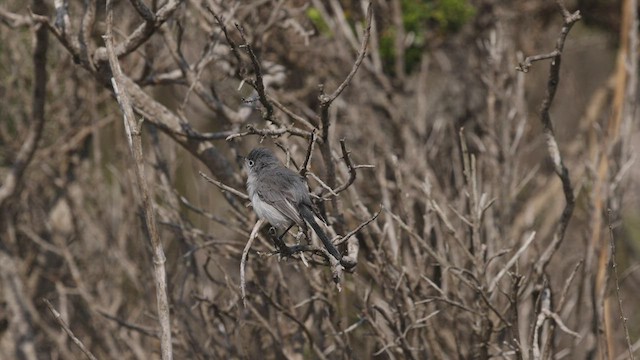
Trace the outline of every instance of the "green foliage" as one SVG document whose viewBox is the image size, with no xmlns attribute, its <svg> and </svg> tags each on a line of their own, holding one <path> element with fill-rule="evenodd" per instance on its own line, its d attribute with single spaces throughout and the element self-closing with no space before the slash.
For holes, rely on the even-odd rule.
<svg viewBox="0 0 640 360">
<path fill-rule="evenodd" d="M 419 63 L 422 51 L 427 42 L 427 34 L 436 33 L 442 36 L 459 31 L 475 14 L 475 10 L 468 0 L 402 0 L 403 24 L 406 32 L 415 34 L 415 39 L 405 52 L 405 67 L 409 72 Z M 381 54 L 387 70 L 391 70 L 395 58 L 394 45 L 396 30 L 391 26 L 382 32 L 380 43 Z"/>
<path fill-rule="evenodd" d="M 314 25 L 319 32 L 323 35 L 330 37 L 332 36 L 331 30 L 327 24 L 324 20 L 319 10 L 314 7 L 309 7 L 306 12 L 306 14 L 309 19 Z"/>
<path fill-rule="evenodd" d="M 475 9 L 468 3 L 468 0 L 440 0 L 435 8 L 434 7 L 433 16 L 434 20 L 439 24 L 440 28 L 450 32 L 454 32 L 459 30 L 475 13 Z"/>
</svg>

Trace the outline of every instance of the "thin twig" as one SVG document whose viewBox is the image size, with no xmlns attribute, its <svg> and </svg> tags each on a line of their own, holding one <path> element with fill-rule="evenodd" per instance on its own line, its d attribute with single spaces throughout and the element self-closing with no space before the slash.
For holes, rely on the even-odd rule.
<svg viewBox="0 0 640 360">
<path fill-rule="evenodd" d="M 629 359 L 634 360 L 635 358 L 632 349 L 627 323 L 627 319 L 624 315 L 622 300 L 620 292 L 619 278 L 617 269 L 615 240 L 614 241 L 613 229 L 611 221 L 611 209 L 607 209 L 608 221 L 608 226 L 610 242 L 611 256 L 611 265 L 613 270 L 615 283 L 616 295 L 618 301 L 618 305 L 620 314 L 620 318 L 622 321 L 628 353 L 629 353 Z"/>
<path fill-rule="evenodd" d="M 557 311 L 560 311 L 564 305 L 569 288 L 578 270 L 583 263 L 583 260 L 580 260 L 575 266 L 570 275 L 566 280 L 561 294 L 560 299 L 557 305 Z"/>
<path fill-rule="evenodd" d="M 311 172 L 307 172 L 307 174 L 319 183 L 321 187 L 329 192 L 329 194 L 335 197 L 339 196 L 337 195 L 339 194 L 335 193 L 331 187 L 320 179 L 315 173 Z"/>
<path fill-rule="evenodd" d="M 45 303 L 49 310 L 52 314 L 54 318 L 67 334 L 70 338 L 88 359 L 97 360 L 97 359 L 91 352 L 91 351 L 86 348 L 82 341 L 77 338 L 69 327 L 62 318 L 61 314 L 57 311 L 49 301 L 49 300 L 43 298 L 43 302 Z"/>
<path fill-rule="evenodd" d="M 274 121 L 274 111 L 273 106 L 269 100 L 268 100 L 262 74 L 262 71 L 260 63 L 251 45 L 247 40 L 243 28 L 239 24 L 235 24 L 236 28 L 237 28 L 244 43 L 242 46 L 246 48 L 252 63 L 256 79 L 255 81 L 251 81 L 251 84 L 254 88 L 258 94 L 260 102 L 266 108 L 266 113 L 263 118 L 268 121 Z"/>
<path fill-rule="evenodd" d="M 2 182 L 0 188 L 0 208 L 2 208 L 6 201 L 11 197 L 15 195 L 22 178 L 26 169 L 30 163 L 37 148 L 41 137 L 45 119 L 46 85 L 48 77 L 46 67 L 48 43 L 48 32 L 46 26 L 40 26 L 36 31 L 33 58 L 33 93 L 31 115 L 32 119 L 27 136 L 24 140 L 15 158 L 14 164 L 11 169 Z M 39 15 L 46 15 L 46 5 L 42 0 L 34 1 L 32 10 Z"/>
<path fill-rule="evenodd" d="M 305 159 L 299 171 L 299 172 L 301 176 L 305 176 L 308 171 L 308 167 L 311 160 L 312 155 L 315 143 L 317 139 L 317 136 L 315 130 L 311 132 L 311 138 L 309 139 L 309 143 L 306 154 Z"/>
<path fill-rule="evenodd" d="M 542 313 L 546 316 L 552 318 L 557 326 L 566 333 L 578 339 L 582 338 L 581 337 L 578 333 L 568 328 L 564 323 L 558 314 L 554 313 L 547 309 L 543 309 Z"/>
<path fill-rule="evenodd" d="M 254 240 L 257 236 L 259 230 L 263 224 L 265 220 L 259 219 L 254 226 L 247 242 L 242 253 L 240 268 L 240 282 L 241 296 L 245 309 L 247 305 L 246 302 L 246 278 L 245 274 L 246 262 L 248 255 L 249 251 Z"/>
<path fill-rule="evenodd" d="M 301 321 L 291 312 L 286 309 L 280 304 L 278 303 L 270 296 L 267 293 L 263 288 L 259 286 L 260 291 L 261 291 L 263 296 L 273 307 L 295 323 L 300 327 L 307 338 L 312 348 L 316 351 L 316 355 L 321 359 L 326 359 L 323 353 L 319 349 L 317 345 L 315 344 L 313 334 L 309 330 L 305 324 Z"/>
<path fill-rule="evenodd" d="M 371 218 L 365 221 L 359 225 L 354 229 L 348 233 L 343 237 L 333 244 L 337 246 L 342 244 L 348 240 L 350 238 L 356 234 L 366 226 L 372 222 L 378 217 L 382 210 L 382 206 Z"/>
<path fill-rule="evenodd" d="M 488 293 L 492 293 L 495 288 L 497 284 L 500 280 L 506 273 L 515 263 L 529 246 L 535 238 L 536 233 L 535 231 L 531 233 L 529 237 L 513 256 L 501 270 L 492 280 L 489 286 Z"/>
<path fill-rule="evenodd" d="M 343 184 L 338 187 L 333 192 L 337 194 L 347 189 L 356 179 L 356 175 L 357 175 L 355 167 L 353 165 L 351 160 L 349 156 L 349 152 L 347 151 L 345 143 L 345 139 L 340 139 L 341 150 L 343 155 L 343 159 L 349 170 L 349 179 Z"/>
<path fill-rule="evenodd" d="M 320 140 L 322 140 L 321 145 L 321 152 L 326 168 L 326 182 L 332 189 L 336 187 L 336 178 L 335 165 L 333 160 L 330 140 L 329 136 L 331 123 L 329 117 L 329 108 L 332 103 L 350 83 L 355 75 L 366 54 L 366 51 L 369 41 L 373 16 L 373 9 L 371 1 L 367 7 L 366 26 L 358 55 L 349 74 L 337 89 L 330 95 L 324 94 L 324 87 L 321 87 L 319 99 L 320 103 L 320 119 L 322 126 Z M 342 227 L 342 217 L 338 212 L 338 205 L 336 197 L 333 197 L 331 202 L 334 214 L 337 220 L 335 224 L 339 231 Z"/>
<path fill-rule="evenodd" d="M 182 3 L 184 1 L 178 0 L 168 0 L 155 14 L 155 21 L 152 23 L 145 20 L 145 22 L 137 27 L 132 33 L 128 35 L 126 39 L 116 45 L 114 50 L 118 58 L 119 57 L 126 56 L 137 49 L 149 39 L 156 31 L 159 27 L 163 25 Z M 94 60 L 96 63 L 108 60 L 109 56 L 105 48 L 98 48 L 94 55 Z M 78 54 L 77 50 L 74 54 Z"/>
<path fill-rule="evenodd" d="M 305 138 L 309 138 L 311 133 L 307 131 L 296 128 L 292 126 L 278 128 L 272 129 L 258 129 L 252 125 L 247 125 L 248 131 L 244 132 L 236 133 L 230 135 L 226 137 L 226 141 L 230 141 L 240 137 L 251 135 L 270 136 L 276 137 L 281 135 L 288 134 Z M 317 139 L 318 142 L 322 143 L 321 139 Z"/>
<path fill-rule="evenodd" d="M 550 308 L 551 299 L 550 289 L 545 286 L 542 291 L 540 297 L 540 311 L 537 315 L 534 328 L 532 334 L 532 343 L 530 349 L 530 357 L 535 360 L 539 360 L 541 357 L 541 345 L 539 341 L 540 328 L 543 326 L 548 317 L 545 312 L 548 312 Z"/>
<path fill-rule="evenodd" d="M 535 272 L 538 277 L 542 275 L 551 259 L 564 239 L 565 232 L 572 215 L 575 203 L 572 184 L 570 179 L 568 170 L 563 162 L 555 136 L 553 125 L 550 114 L 550 110 L 560 79 L 560 71 L 561 57 L 565 42 L 568 34 L 574 24 L 582 18 L 579 11 L 570 14 L 563 5 L 561 1 L 557 1 L 558 5 L 563 16 L 564 23 L 559 36 L 556 42 L 556 46 L 552 58 L 547 86 L 546 95 L 542 103 L 540 111 L 540 116 L 543 127 L 543 131 L 551 159 L 553 163 L 555 172 L 562 182 L 566 204 L 554 234 L 551 242 L 541 255 L 535 265 Z M 528 58 L 533 60 L 545 58 L 550 58 L 545 55 Z M 520 66 L 524 69 L 527 62 L 525 58 L 525 65 Z"/>
<path fill-rule="evenodd" d="M 155 339 L 159 339 L 159 332 L 154 329 L 147 328 L 139 325 L 128 322 L 103 310 L 98 309 L 97 312 L 104 317 L 115 322 L 122 327 L 138 332 L 146 336 L 152 337 Z"/>
<path fill-rule="evenodd" d="M 371 1 L 367 8 L 366 23 L 366 27 L 364 31 L 363 37 L 356 61 L 355 61 L 350 72 L 345 79 L 332 94 L 322 96 L 320 100 L 322 105 L 320 106 L 328 108 L 333 101 L 339 96 L 350 83 L 352 80 L 365 57 L 371 31 L 371 26 L 373 15 L 373 7 Z"/>
<path fill-rule="evenodd" d="M 199 171 L 200 176 L 202 177 L 209 182 L 219 187 L 222 191 L 226 191 L 231 193 L 236 196 L 244 200 L 249 200 L 249 196 L 231 187 L 224 184 L 219 181 L 212 179 L 205 174 L 203 172 Z"/>
<path fill-rule="evenodd" d="M 97 1 L 85 1 L 85 7 L 83 16 L 81 20 L 80 28 L 78 36 L 78 40 L 80 51 L 80 60 L 84 67 L 88 69 L 95 69 L 93 62 L 93 60 L 90 55 L 94 50 L 95 45 L 91 38 L 95 23 L 97 5 Z"/>
<path fill-rule="evenodd" d="M 283 104 L 273 97 L 269 95 L 267 95 L 268 100 L 273 103 L 273 105 L 282 111 L 287 115 L 293 119 L 293 120 L 298 122 L 306 127 L 312 131 L 316 129 L 316 127 L 303 117 L 296 114 L 288 108 Z"/>
<path fill-rule="evenodd" d="M 238 47 L 234 41 L 231 38 L 222 18 L 217 15 L 211 8 L 210 6 L 206 6 L 208 11 L 213 15 L 224 34 L 228 44 L 229 44 L 232 53 L 236 59 L 238 68 L 238 76 L 244 77 L 245 70 L 242 66 L 242 62 Z"/>
</svg>

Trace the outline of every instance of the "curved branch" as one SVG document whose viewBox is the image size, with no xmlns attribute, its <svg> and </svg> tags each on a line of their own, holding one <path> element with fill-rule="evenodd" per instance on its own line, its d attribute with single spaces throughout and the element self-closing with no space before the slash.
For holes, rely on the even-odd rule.
<svg viewBox="0 0 640 360">
<path fill-rule="evenodd" d="M 34 52 L 33 57 L 34 71 L 32 107 L 32 116 L 28 134 L 17 154 L 15 162 L 11 170 L 2 183 L 0 190 L 0 208 L 2 208 L 6 201 L 15 194 L 26 169 L 32 160 L 42 134 L 43 127 L 45 120 L 46 87 L 47 79 L 47 73 L 46 66 L 48 43 L 48 28 L 40 24 L 36 31 Z M 33 10 L 35 14 L 43 16 L 46 14 L 46 6 L 42 0 L 34 0 L 33 6 Z"/>
<path fill-rule="evenodd" d="M 558 0 L 557 4 L 563 16 L 564 22 L 561 32 L 556 42 L 555 50 L 548 54 L 528 57 L 517 68 L 525 73 L 532 62 L 548 58 L 552 59 L 550 66 L 549 78 L 548 78 L 546 95 L 542 103 L 540 111 L 540 116 L 543 127 L 543 131 L 551 159 L 553 163 L 555 172 L 562 182 L 566 204 L 551 242 L 544 251 L 538 260 L 535 265 L 535 272 L 540 277 L 544 272 L 546 267 L 562 242 L 570 219 L 572 215 L 575 203 L 572 184 L 570 179 L 568 170 L 563 162 L 555 136 L 553 125 L 550 114 L 550 110 L 560 79 L 559 70 L 560 72 L 561 57 L 565 42 L 568 34 L 574 24 L 581 19 L 580 11 L 570 13 L 560 0 Z"/>
</svg>

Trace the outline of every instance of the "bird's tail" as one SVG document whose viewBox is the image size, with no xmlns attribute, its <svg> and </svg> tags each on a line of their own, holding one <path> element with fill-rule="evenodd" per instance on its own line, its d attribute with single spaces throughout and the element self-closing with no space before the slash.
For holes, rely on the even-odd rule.
<svg viewBox="0 0 640 360">
<path fill-rule="evenodd" d="M 328 252 L 333 256 L 339 261 L 341 261 L 342 257 L 326 234 L 318 224 L 315 220 L 314 215 L 312 211 L 309 207 L 305 206 L 301 206 L 300 213 L 305 221 L 310 224 L 313 229 L 323 243 Z"/>
</svg>

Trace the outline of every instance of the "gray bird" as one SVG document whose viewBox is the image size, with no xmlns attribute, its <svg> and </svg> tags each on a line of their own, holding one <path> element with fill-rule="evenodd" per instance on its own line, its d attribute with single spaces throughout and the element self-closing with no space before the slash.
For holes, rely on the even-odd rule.
<svg viewBox="0 0 640 360">
<path fill-rule="evenodd" d="M 257 148 L 252 150 L 245 159 L 245 168 L 248 174 L 247 188 L 253 208 L 259 218 L 269 222 L 276 230 L 276 237 L 280 240 L 293 225 L 299 226 L 306 235 L 307 233 L 307 223 L 311 226 L 323 243 L 329 253 L 340 262 L 342 257 L 325 233 L 314 219 L 314 214 L 309 192 L 303 177 L 297 173 L 283 166 L 271 151 L 265 148 Z M 283 230 L 282 234 L 278 238 L 278 232 Z"/>
</svg>

